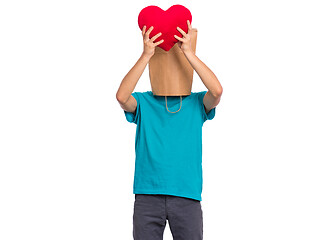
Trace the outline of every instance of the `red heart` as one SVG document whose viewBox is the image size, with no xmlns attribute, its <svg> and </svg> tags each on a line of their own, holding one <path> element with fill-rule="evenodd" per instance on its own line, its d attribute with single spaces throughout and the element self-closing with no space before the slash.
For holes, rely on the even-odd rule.
<svg viewBox="0 0 336 240">
<path fill-rule="evenodd" d="M 149 36 L 151 38 L 161 31 L 162 35 L 153 42 L 157 42 L 164 38 L 164 41 L 157 46 L 168 52 L 175 44 L 180 41 L 173 36 L 176 35 L 182 38 L 184 37 L 177 29 L 178 26 L 186 33 L 188 33 L 188 29 L 187 20 L 191 23 L 192 17 L 191 13 L 186 7 L 177 4 L 172 6 L 165 11 L 158 7 L 153 5 L 143 8 L 139 14 L 138 19 L 138 24 L 141 30 L 145 24 L 146 26 L 146 32 L 152 26 L 154 27 Z"/>
</svg>

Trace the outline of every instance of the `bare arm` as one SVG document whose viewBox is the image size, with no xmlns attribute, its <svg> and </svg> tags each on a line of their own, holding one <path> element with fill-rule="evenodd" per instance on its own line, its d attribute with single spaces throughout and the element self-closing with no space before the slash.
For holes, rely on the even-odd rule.
<svg viewBox="0 0 336 240">
<path fill-rule="evenodd" d="M 219 104 L 222 93 L 222 87 L 216 76 L 193 52 L 187 52 L 189 53 L 185 53 L 185 55 L 190 63 L 193 67 L 206 87 L 209 91 L 205 94 L 203 101 L 205 108 L 207 114 L 211 109 L 215 107 Z"/>
<path fill-rule="evenodd" d="M 190 38 L 192 28 L 190 23 L 188 19 L 187 23 L 188 25 L 188 34 L 185 33 L 181 28 L 177 27 L 177 30 L 182 34 L 183 38 L 176 36 L 174 37 L 180 41 L 179 46 L 183 52 L 189 62 L 193 68 L 197 73 L 204 84 L 208 90 L 204 97 L 203 102 L 207 113 L 213 108 L 219 104 L 223 89 L 220 83 L 214 73 L 198 58 L 192 50 L 191 45 L 191 36 Z"/>
<path fill-rule="evenodd" d="M 131 95 L 134 89 L 144 70 L 150 59 L 155 53 L 155 47 L 163 42 L 165 40 L 161 40 L 155 43 L 154 44 L 154 40 L 158 38 L 162 33 L 158 33 L 149 40 L 149 33 L 153 30 L 153 26 L 149 28 L 149 30 L 145 33 L 146 27 L 145 25 L 142 31 L 144 46 L 144 50 L 139 59 L 126 75 L 123 79 L 116 94 L 116 98 L 122 108 L 126 111 L 134 113 L 136 109 L 137 105 L 136 99 Z"/>
<path fill-rule="evenodd" d="M 143 54 L 142 54 L 138 60 L 128 73 L 126 75 L 123 79 L 116 94 L 116 97 L 121 107 L 126 111 L 131 112 L 135 112 L 137 104 L 136 99 L 131 95 L 146 66 L 150 58 L 150 57 Z"/>
</svg>

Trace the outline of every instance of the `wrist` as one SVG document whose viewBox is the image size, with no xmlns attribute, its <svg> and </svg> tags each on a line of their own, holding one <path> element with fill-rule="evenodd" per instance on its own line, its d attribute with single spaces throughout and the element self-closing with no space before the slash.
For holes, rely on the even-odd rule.
<svg viewBox="0 0 336 240">
<path fill-rule="evenodd" d="M 146 59 L 144 60 L 149 61 L 152 56 L 153 55 L 145 54 L 147 53 L 142 53 L 141 58 Z"/>
<path fill-rule="evenodd" d="M 186 57 L 187 57 L 195 55 L 195 53 L 191 50 L 186 50 L 184 51 L 183 52 Z"/>
</svg>

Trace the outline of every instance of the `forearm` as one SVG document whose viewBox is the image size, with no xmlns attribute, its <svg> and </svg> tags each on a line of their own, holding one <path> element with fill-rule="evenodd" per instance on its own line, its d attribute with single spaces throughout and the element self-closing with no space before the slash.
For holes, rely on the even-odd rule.
<svg viewBox="0 0 336 240">
<path fill-rule="evenodd" d="M 149 61 L 150 57 L 144 54 L 143 53 L 135 64 L 126 75 L 123 79 L 116 94 L 117 99 L 121 102 L 125 102 L 128 100 L 132 93 L 145 68 Z"/>
<path fill-rule="evenodd" d="M 219 81 L 215 75 L 192 51 L 188 52 L 185 52 L 184 54 L 189 62 L 193 68 L 197 73 L 204 84 L 211 94 L 216 97 L 217 96 L 221 95 L 222 91 L 222 87 Z"/>
</svg>

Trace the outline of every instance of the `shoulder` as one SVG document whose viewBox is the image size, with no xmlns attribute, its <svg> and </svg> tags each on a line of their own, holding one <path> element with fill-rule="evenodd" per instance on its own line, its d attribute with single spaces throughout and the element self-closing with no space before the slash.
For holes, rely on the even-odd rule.
<svg viewBox="0 0 336 240">
<path fill-rule="evenodd" d="M 145 91 L 141 92 L 139 91 L 135 91 L 137 92 L 133 92 L 131 95 L 135 98 L 138 103 L 149 101 L 153 98 L 153 93 L 150 91 Z"/>
<path fill-rule="evenodd" d="M 134 97 L 140 97 L 144 96 L 149 95 L 148 91 L 143 92 L 137 91 L 134 92 L 133 91 L 131 95 Z"/>
<path fill-rule="evenodd" d="M 190 94 L 194 95 L 195 99 L 196 98 L 201 102 L 203 102 L 203 99 L 205 95 L 207 92 L 208 91 L 201 91 L 197 92 L 193 92 Z"/>
<path fill-rule="evenodd" d="M 137 92 L 133 92 L 132 95 L 141 96 L 148 97 L 149 96 L 153 96 L 153 93 L 150 91 L 145 91 L 141 92 L 139 91 L 135 91 Z"/>
</svg>

